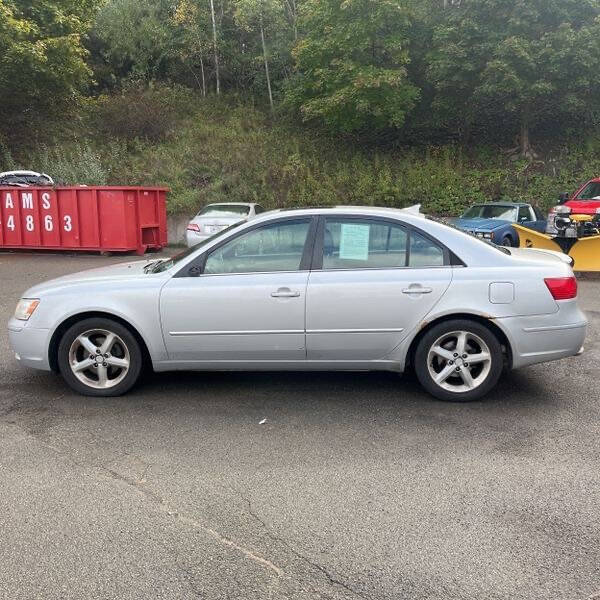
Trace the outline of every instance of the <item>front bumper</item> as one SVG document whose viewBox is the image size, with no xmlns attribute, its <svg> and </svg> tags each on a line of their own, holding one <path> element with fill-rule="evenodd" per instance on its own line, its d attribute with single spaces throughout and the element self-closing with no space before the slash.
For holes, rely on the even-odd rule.
<svg viewBox="0 0 600 600">
<path fill-rule="evenodd" d="M 13 318 L 9 321 L 8 328 L 9 342 L 17 361 L 24 366 L 37 369 L 51 371 L 48 358 L 48 353 L 50 330 L 32 327 L 26 322 L 17 320 Z"/>
</svg>

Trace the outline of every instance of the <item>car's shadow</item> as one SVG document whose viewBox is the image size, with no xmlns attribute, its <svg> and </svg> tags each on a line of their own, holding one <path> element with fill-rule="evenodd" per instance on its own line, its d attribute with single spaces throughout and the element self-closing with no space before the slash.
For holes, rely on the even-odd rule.
<svg viewBox="0 0 600 600">
<path fill-rule="evenodd" d="M 24 372 L 23 379 L 14 387 L 15 401 L 3 404 L 0 417 L 27 421 L 30 427 L 46 429 L 56 419 L 66 416 L 82 419 L 112 415 L 148 416 L 185 414 L 189 419 L 195 416 L 224 418 L 230 415 L 233 420 L 250 415 L 278 415 L 280 419 L 291 417 L 308 422 L 343 420 L 347 422 L 368 420 L 387 422 L 417 417 L 446 424 L 520 416 L 561 411 L 560 396 L 539 374 L 526 370 L 505 374 L 494 391 L 482 400 L 468 403 L 449 403 L 436 400 L 423 391 L 414 375 L 382 372 L 179 372 L 149 374 L 127 395 L 114 398 L 99 398 L 80 396 L 71 391 L 58 376 L 42 373 Z"/>
</svg>

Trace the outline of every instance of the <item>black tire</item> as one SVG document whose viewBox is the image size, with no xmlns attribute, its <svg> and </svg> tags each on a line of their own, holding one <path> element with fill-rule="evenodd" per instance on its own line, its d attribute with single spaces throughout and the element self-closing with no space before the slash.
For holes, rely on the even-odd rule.
<svg viewBox="0 0 600 600">
<path fill-rule="evenodd" d="M 78 322 L 69 328 L 62 337 L 58 347 L 58 363 L 60 372 L 64 380 L 73 390 L 82 395 L 100 397 L 113 397 L 122 395 L 129 391 L 136 383 L 139 378 L 143 364 L 143 355 L 138 341 L 128 328 L 110 318 L 89 318 Z M 71 357 L 72 347 L 78 338 L 87 332 L 96 332 L 104 331 L 116 334 L 117 338 L 113 359 L 122 360 L 128 360 L 129 364 L 126 371 L 122 368 L 109 366 L 105 367 L 109 375 L 109 382 L 114 380 L 115 384 L 109 383 L 110 387 L 102 388 L 87 385 L 76 376 L 71 367 Z M 88 368 L 84 373 L 84 377 L 89 380 L 94 376 L 94 368 Z M 84 354 L 82 358 L 87 360 L 85 355 L 89 352 L 82 348 L 73 352 Z M 89 337 L 102 341 L 102 337 L 99 333 L 95 338 L 91 336 Z M 110 380 L 111 372 L 119 375 Z M 106 357 L 106 361 L 112 360 Z M 85 373 L 91 374 L 87 377 Z"/>
<path fill-rule="evenodd" d="M 503 237 L 503 238 L 500 245 L 506 247 L 513 247 L 513 241 L 511 237 L 512 236 L 507 235 Z"/>
<path fill-rule="evenodd" d="M 494 333 L 482 324 L 475 321 L 464 319 L 457 319 L 442 322 L 428 330 L 420 340 L 417 346 L 414 358 L 414 366 L 417 378 L 426 391 L 436 398 L 444 401 L 461 402 L 468 402 L 482 398 L 494 388 L 503 370 L 504 362 L 501 344 Z M 468 365 L 468 359 L 457 358 L 452 346 L 453 332 L 465 332 L 473 337 L 468 340 L 469 348 L 466 352 L 466 356 L 478 356 L 478 346 L 477 337 L 487 345 L 487 350 L 479 348 L 481 356 L 487 355 L 489 350 L 489 362 Z M 441 339 L 445 339 L 446 335 L 449 342 L 449 349 L 441 348 L 451 354 L 450 359 L 440 358 L 434 353 L 430 354 L 433 346 Z M 480 381 L 474 389 L 466 390 L 460 388 L 466 384 L 461 373 L 463 369 L 468 371 L 471 376 L 479 372 Z M 430 368 L 429 362 L 430 358 L 435 363 L 430 366 L 434 373 L 439 369 L 439 375 L 445 367 L 451 373 L 441 385 L 434 380 Z M 455 392 L 441 386 L 456 387 Z M 459 362 L 461 367 L 456 367 L 456 372 L 451 372 Z M 485 374 L 487 367 L 489 363 L 489 371 Z"/>
</svg>

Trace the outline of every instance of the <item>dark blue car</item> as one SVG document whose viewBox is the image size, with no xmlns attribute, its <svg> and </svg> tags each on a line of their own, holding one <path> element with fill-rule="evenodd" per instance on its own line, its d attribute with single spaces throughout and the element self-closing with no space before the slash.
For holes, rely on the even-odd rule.
<svg viewBox="0 0 600 600">
<path fill-rule="evenodd" d="M 546 225 L 546 220 L 535 207 L 525 203 L 487 203 L 471 206 L 460 218 L 452 219 L 451 223 L 462 230 L 502 246 L 510 246 L 517 247 L 519 243 L 518 233 L 512 225 L 515 223 L 545 233 Z"/>
</svg>

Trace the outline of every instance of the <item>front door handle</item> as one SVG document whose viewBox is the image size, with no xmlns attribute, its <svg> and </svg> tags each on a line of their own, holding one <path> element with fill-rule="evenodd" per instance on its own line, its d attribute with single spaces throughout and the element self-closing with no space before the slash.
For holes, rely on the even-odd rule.
<svg viewBox="0 0 600 600">
<path fill-rule="evenodd" d="M 294 298 L 300 296 L 300 291 L 293 291 L 288 288 L 280 288 L 276 291 L 271 293 L 271 297 L 276 298 Z"/>
<path fill-rule="evenodd" d="M 417 285 L 411 285 L 410 287 L 402 290 L 402 294 L 413 295 L 428 294 L 433 292 L 433 288 L 424 287 Z"/>
</svg>

